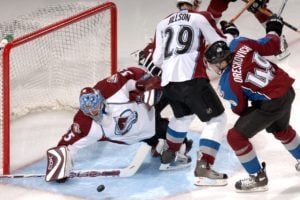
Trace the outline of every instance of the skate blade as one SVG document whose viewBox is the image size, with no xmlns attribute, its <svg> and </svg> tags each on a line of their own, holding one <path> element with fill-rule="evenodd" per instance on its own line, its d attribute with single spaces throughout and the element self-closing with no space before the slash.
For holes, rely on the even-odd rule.
<svg viewBox="0 0 300 200">
<path fill-rule="evenodd" d="M 182 163 L 177 165 L 167 164 L 161 164 L 159 168 L 159 170 L 165 171 L 168 170 L 177 170 L 190 167 L 191 166 L 191 162 L 183 164 Z"/>
<path fill-rule="evenodd" d="M 265 186 L 257 187 L 255 188 L 242 190 L 236 189 L 236 192 L 239 193 L 248 193 L 259 192 L 263 192 L 268 190 L 268 186 L 267 185 Z"/>
<path fill-rule="evenodd" d="M 228 184 L 227 179 L 212 179 L 204 177 L 195 177 L 194 185 L 199 186 L 224 186 Z"/>
</svg>

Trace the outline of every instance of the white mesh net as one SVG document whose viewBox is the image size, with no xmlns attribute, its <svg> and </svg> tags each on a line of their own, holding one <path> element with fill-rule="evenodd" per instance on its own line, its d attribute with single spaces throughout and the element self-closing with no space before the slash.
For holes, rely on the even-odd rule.
<svg viewBox="0 0 300 200">
<path fill-rule="evenodd" d="M 111 25 L 110 10 L 105 10 L 42 36 L 16 47 L 11 50 L 9 67 L 10 71 L 10 104 L 11 120 L 14 120 L 31 112 L 53 109 L 66 109 L 78 107 L 78 97 L 80 89 L 86 86 L 92 86 L 98 81 L 107 76 L 111 73 L 111 34 Z M 58 5 L 54 5 L 39 9 L 29 14 L 23 15 L 12 21 L 0 23 L 0 37 L 3 38 L 6 34 L 11 34 L 16 38 L 40 29 L 44 27 L 75 15 L 98 5 L 102 3 L 102 1 L 77 2 L 75 3 L 66 3 Z M 0 128 L 3 133 L 3 112 L 0 113 L 1 121 Z M 3 157 L 2 153 L 0 166 L 2 169 L 2 161 Z M 0 83 L 2 89 L 2 75 Z M 1 88 L 1 100 L 3 92 Z M 1 150 L 2 148 L 2 139 L 1 141 Z"/>
</svg>

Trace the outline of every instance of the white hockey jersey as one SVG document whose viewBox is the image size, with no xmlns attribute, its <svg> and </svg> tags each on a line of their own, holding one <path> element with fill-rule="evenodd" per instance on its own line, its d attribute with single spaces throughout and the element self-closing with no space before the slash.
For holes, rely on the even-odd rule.
<svg viewBox="0 0 300 200">
<path fill-rule="evenodd" d="M 131 101 L 131 92 L 135 90 L 135 82 L 142 77 L 145 73 L 143 70 L 135 67 L 131 67 L 115 74 L 97 83 L 94 87 L 99 90 L 106 100 L 105 110 L 103 119 L 100 123 L 87 116 L 80 110 L 75 115 L 70 129 L 61 139 L 58 145 L 67 145 L 73 155 L 80 149 L 90 145 L 98 141 L 109 141 L 124 144 L 133 144 L 152 137 L 155 133 L 155 112 L 154 108 L 149 109 L 144 103 L 138 103 L 135 101 Z"/>
<path fill-rule="evenodd" d="M 202 77 L 207 78 L 206 69 L 203 62 L 204 52 L 206 43 L 210 44 L 218 40 L 224 40 L 226 38 L 216 26 L 216 24 L 214 20 L 208 12 L 199 12 L 187 10 L 182 10 L 172 14 L 158 23 L 156 28 L 155 43 L 155 50 L 153 56 L 153 63 L 162 69 L 162 86 L 166 85 L 170 82 L 181 82 Z"/>
</svg>

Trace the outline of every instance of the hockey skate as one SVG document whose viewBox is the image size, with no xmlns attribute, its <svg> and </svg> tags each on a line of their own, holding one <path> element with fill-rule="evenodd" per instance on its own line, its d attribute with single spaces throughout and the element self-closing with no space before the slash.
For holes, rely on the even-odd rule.
<svg viewBox="0 0 300 200">
<path fill-rule="evenodd" d="M 162 152 L 161 157 L 161 164 L 159 169 L 162 170 L 175 170 L 190 167 L 191 165 L 191 161 L 192 161 L 191 157 L 186 154 L 191 150 L 193 141 L 192 140 L 188 140 L 182 144 L 180 150 L 176 152 L 172 151 L 171 149 L 167 149 Z"/>
<path fill-rule="evenodd" d="M 235 187 L 237 192 L 261 192 L 269 190 L 268 189 L 267 183 L 268 185 L 268 179 L 266 173 L 266 168 L 265 170 L 266 165 L 263 161 L 262 165 L 262 169 L 255 175 L 251 175 L 247 178 L 241 180 L 237 182 L 236 181 Z"/>
<path fill-rule="evenodd" d="M 280 52 L 274 56 L 279 60 L 281 60 L 289 56 L 290 54 L 290 53 L 288 49 L 288 44 L 284 35 L 283 34 L 280 38 Z"/>
<path fill-rule="evenodd" d="M 223 186 L 228 184 L 227 179 L 228 178 L 226 174 L 220 173 L 213 170 L 208 162 L 204 160 L 199 160 L 198 159 L 197 164 L 194 172 L 195 178 L 196 176 L 194 184 L 197 186 Z"/>
</svg>

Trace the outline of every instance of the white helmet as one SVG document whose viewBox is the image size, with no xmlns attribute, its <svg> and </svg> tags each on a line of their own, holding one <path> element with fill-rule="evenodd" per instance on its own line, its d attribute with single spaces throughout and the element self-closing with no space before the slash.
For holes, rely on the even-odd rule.
<svg viewBox="0 0 300 200">
<path fill-rule="evenodd" d="M 180 8 L 179 6 L 183 3 L 186 3 L 192 5 L 190 6 L 198 7 L 200 4 L 202 0 L 177 0 L 177 7 Z"/>
</svg>

